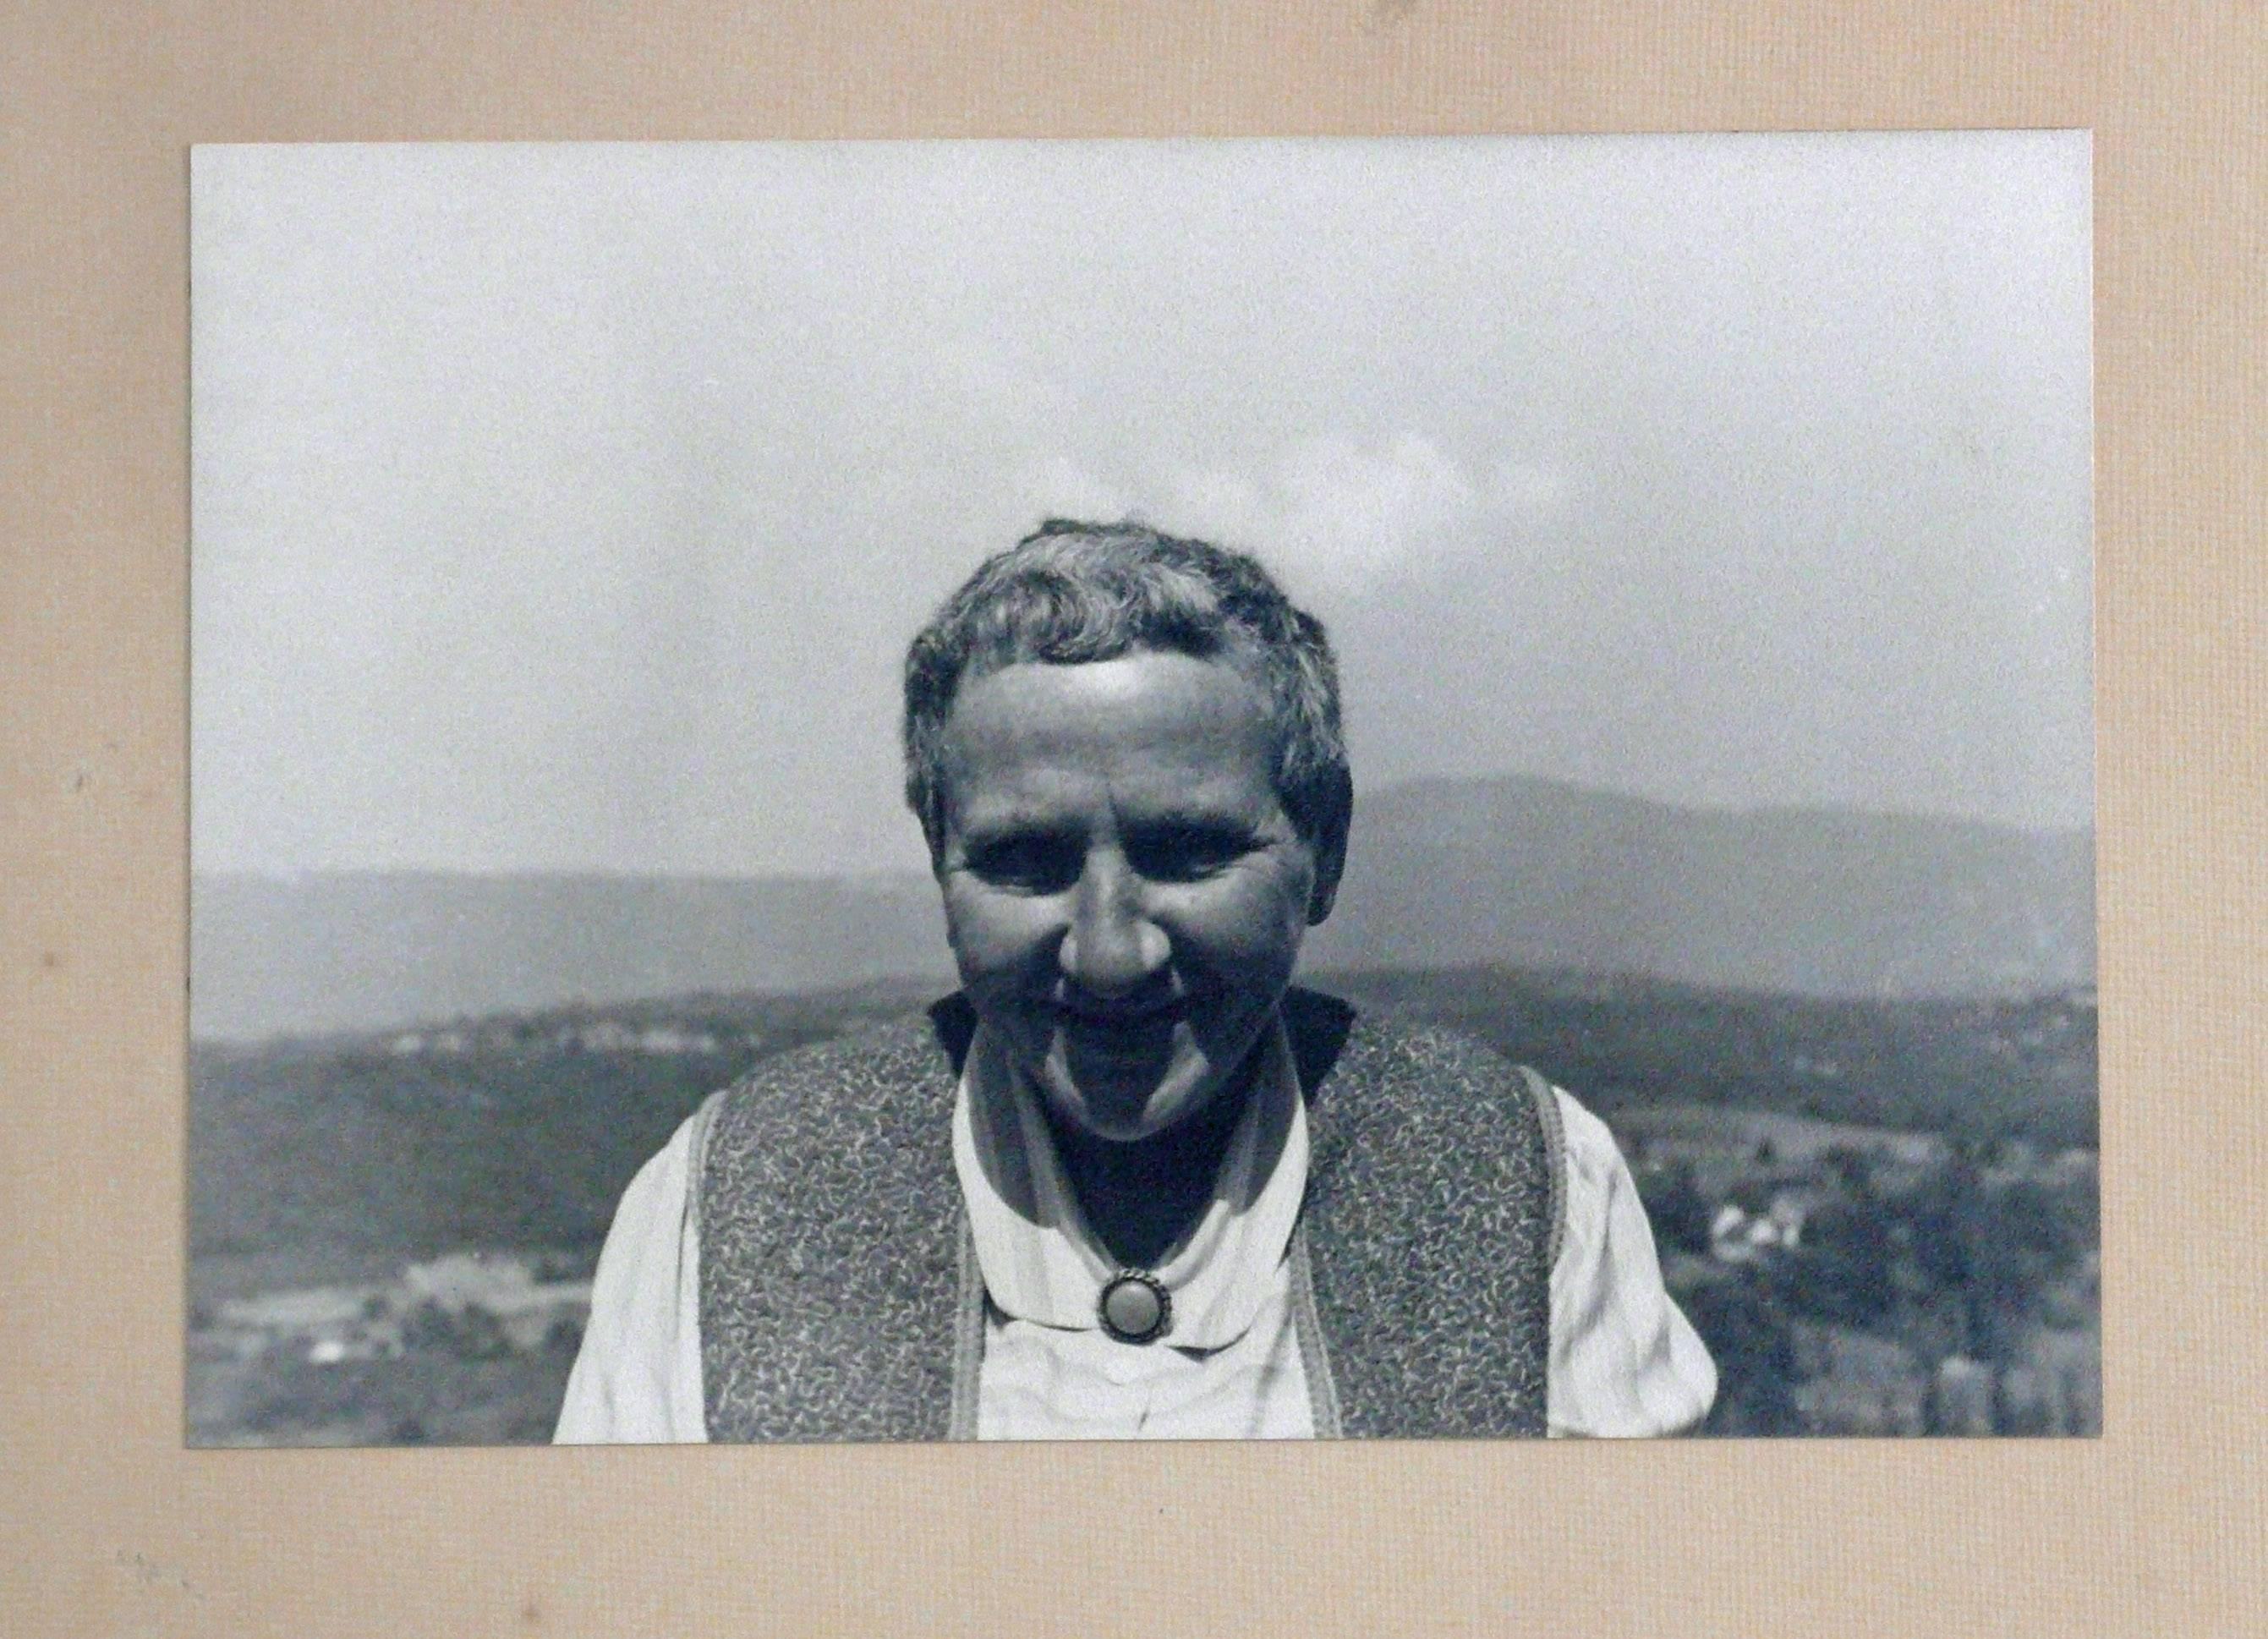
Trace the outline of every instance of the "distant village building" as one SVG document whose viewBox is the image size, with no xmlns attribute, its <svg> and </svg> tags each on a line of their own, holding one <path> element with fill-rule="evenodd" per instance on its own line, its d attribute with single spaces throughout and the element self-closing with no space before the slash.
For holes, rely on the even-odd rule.
<svg viewBox="0 0 2268 1639">
<path fill-rule="evenodd" d="M 399 1357 L 404 1346 L 382 1286 L 354 1285 L 294 1289 L 221 1303 L 211 1334 L 225 1340 L 241 1359 L 276 1350 L 299 1355 L 314 1364 L 329 1365 L 350 1361 Z"/>
<path fill-rule="evenodd" d="M 1791 1251 L 1800 1245 L 1806 1224 L 1832 1192 L 1816 1185 L 1800 1183 L 1741 1192 L 1720 1206 L 1711 1223 L 1712 1253 L 1727 1262 L 1753 1262 L 1775 1251 Z"/>
<path fill-rule="evenodd" d="M 350 1362 L 400 1357 L 404 1350 L 397 1328 L 386 1336 L 370 1331 L 356 1336 L 328 1336 L 316 1340 L 307 1349 L 306 1357 L 311 1363 L 328 1366 Z"/>
<path fill-rule="evenodd" d="M 628 1026 L 617 1021 L 602 1020 L 582 1027 L 577 1035 L 578 1045 L 585 1051 L 597 1052 L 626 1052 L 637 1050 L 637 1036 Z"/>
<path fill-rule="evenodd" d="M 1768 1214 L 1750 1213 L 1739 1204 L 1728 1201 L 1719 1207 L 1711 1225 L 1712 1252 L 1725 1262 L 1754 1262 L 1781 1245 L 1780 1228 Z"/>
<path fill-rule="evenodd" d="M 584 1052 L 668 1055 L 717 1054 L 727 1045 L 714 1030 L 692 1022 L 660 1020 L 635 1023 L 618 1018 L 553 1017 L 547 1019 L 510 1017 L 468 1025 L 426 1026 L 400 1030 L 375 1039 L 380 1049 L 395 1057 L 459 1056 L 475 1053 Z M 760 1048 L 763 1042 L 761 1034 L 748 1033 L 732 1038 L 735 1047 Z"/>
<path fill-rule="evenodd" d="M 2020 1356 L 2001 1373 L 1996 1409 L 1998 1431 L 2006 1434 L 2060 1436 L 2100 1434 L 2102 1427 L 2100 1340 L 2098 1332 L 2040 1328 L 2024 1337 Z"/>
<path fill-rule="evenodd" d="M 590 1281 L 538 1281 L 520 1257 L 466 1252 L 407 1266 L 396 1281 L 296 1289 L 222 1302 L 192 1340 L 202 1357 L 250 1359 L 273 1351 L 295 1355 L 320 1367 L 397 1357 L 431 1342 L 413 1335 L 423 1325 L 464 1347 L 467 1338 L 483 1338 L 496 1348 L 531 1352 L 549 1347 L 563 1328 L 578 1331 L 589 1311 Z"/>
<path fill-rule="evenodd" d="M 409 1308 L 429 1303 L 446 1316 L 461 1317 L 475 1310 L 493 1319 L 512 1347 L 528 1352 L 543 1347 L 561 1319 L 580 1323 L 589 1310 L 592 1285 L 589 1281 L 538 1281 L 520 1259 L 468 1252 L 453 1254 L 404 1270 L 401 1292 Z"/>
<path fill-rule="evenodd" d="M 1914 1353 L 1895 1340 L 1847 1327 L 1799 1325 L 1793 1331 L 1800 1370 L 1806 1377 L 1792 1395 L 1808 1431 L 1822 1435 L 1870 1436 L 1919 1435 L 1926 1430 L 1931 1383 Z"/>
<path fill-rule="evenodd" d="M 639 1051 L 656 1054 L 713 1053 L 718 1050 L 717 1037 L 710 1031 L 667 1024 L 646 1026 L 639 1034 L 637 1039 Z"/>
<path fill-rule="evenodd" d="M 373 1288 L 366 1287 L 324 1287 L 263 1294 L 255 1296 L 225 1301 L 219 1305 L 218 1315 L 223 1325 L 279 1333 L 313 1333 L 359 1320 Z"/>
<path fill-rule="evenodd" d="M 1989 1365 L 1959 1354 L 1941 1360 L 1932 1384 L 1928 1416 L 1928 1433 L 1942 1436 L 1986 1436 L 1995 1433 L 1994 1408 L 1995 1391 L 1994 1373 Z"/>
</svg>

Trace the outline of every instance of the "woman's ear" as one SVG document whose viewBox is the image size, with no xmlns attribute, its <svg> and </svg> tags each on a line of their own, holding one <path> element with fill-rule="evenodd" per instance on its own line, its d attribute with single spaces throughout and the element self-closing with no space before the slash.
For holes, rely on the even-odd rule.
<svg viewBox="0 0 2268 1639">
<path fill-rule="evenodd" d="M 1331 913 L 1342 876 L 1351 817 L 1352 798 L 1351 774 L 1343 769 L 1336 772 L 1332 788 L 1314 834 L 1314 878 L 1307 909 L 1307 924 L 1320 926 Z"/>
</svg>

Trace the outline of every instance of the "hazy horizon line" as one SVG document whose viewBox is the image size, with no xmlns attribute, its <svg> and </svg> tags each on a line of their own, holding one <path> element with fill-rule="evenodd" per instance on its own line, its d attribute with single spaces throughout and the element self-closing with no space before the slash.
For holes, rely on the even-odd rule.
<svg viewBox="0 0 2268 1639">
<path fill-rule="evenodd" d="M 1520 772 L 1487 774 L 1428 774 L 1393 780 L 1367 791 L 1357 786 L 1358 832 L 1362 800 L 1431 787 L 1525 784 L 1638 805 L 1672 814 L 1713 817 L 1814 816 L 1968 828 L 2025 837 L 2068 840 L 2095 836 L 2096 824 L 2029 824 L 2002 817 L 1938 809 L 1901 809 L 1806 802 L 1723 803 L 1676 801 L 1606 786 Z M 922 878 L 929 874 L 917 864 L 814 871 L 655 868 L 600 864 L 536 864 L 495 866 L 412 862 L 275 867 L 231 865 L 198 867 L 191 837 L 191 876 L 289 881 L 312 877 L 410 875 L 505 880 L 539 878 L 590 878 L 694 882 L 885 882 Z"/>
</svg>

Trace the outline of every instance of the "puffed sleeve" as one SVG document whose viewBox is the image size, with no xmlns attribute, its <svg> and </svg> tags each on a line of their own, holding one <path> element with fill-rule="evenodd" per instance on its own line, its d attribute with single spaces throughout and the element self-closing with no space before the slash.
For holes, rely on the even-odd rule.
<svg viewBox="0 0 2268 1639">
<path fill-rule="evenodd" d="M 705 1441 L 698 1327 L 698 1249 L 690 1186 L 694 1153 L 711 1107 L 704 1104 L 636 1175 L 617 1206 L 596 1270 L 589 1318 L 553 1438 L 556 1443 L 677 1443 Z"/>
<path fill-rule="evenodd" d="M 1554 1436 L 1651 1436 L 1686 1432 L 1699 1423 L 1713 1402 L 1718 1377 L 1707 1350 L 1664 1286 L 1652 1233 L 1633 1179 L 1607 1126 L 1564 1091 L 1557 1091 L 1567 1169 L 1564 1237 L 1550 1278 L 1551 1340 L 1547 1385 L 1547 1430 Z"/>
</svg>

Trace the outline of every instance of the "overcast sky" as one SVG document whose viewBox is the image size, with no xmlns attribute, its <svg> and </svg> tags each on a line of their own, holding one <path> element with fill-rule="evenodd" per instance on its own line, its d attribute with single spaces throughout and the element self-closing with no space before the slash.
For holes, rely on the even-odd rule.
<svg viewBox="0 0 2268 1639">
<path fill-rule="evenodd" d="M 1256 550 L 1329 624 L 1340 648 L 1359 786 L 1437 773 L 1528 772 L 1705 806 L 1836 805 L 2075 828 L 2091 820 L 2089 173 L 2083 135 L 1999 134 L 1244 143 L 201 147 L 193 185 L 193 858 L 199 870 L 404 867 L 802 874 L 917 866 L 918 833 L 897 799 L 895 675 L 906 639 L 977 558 L 1052 513 L 1148 520 Z"/>
</svg>

